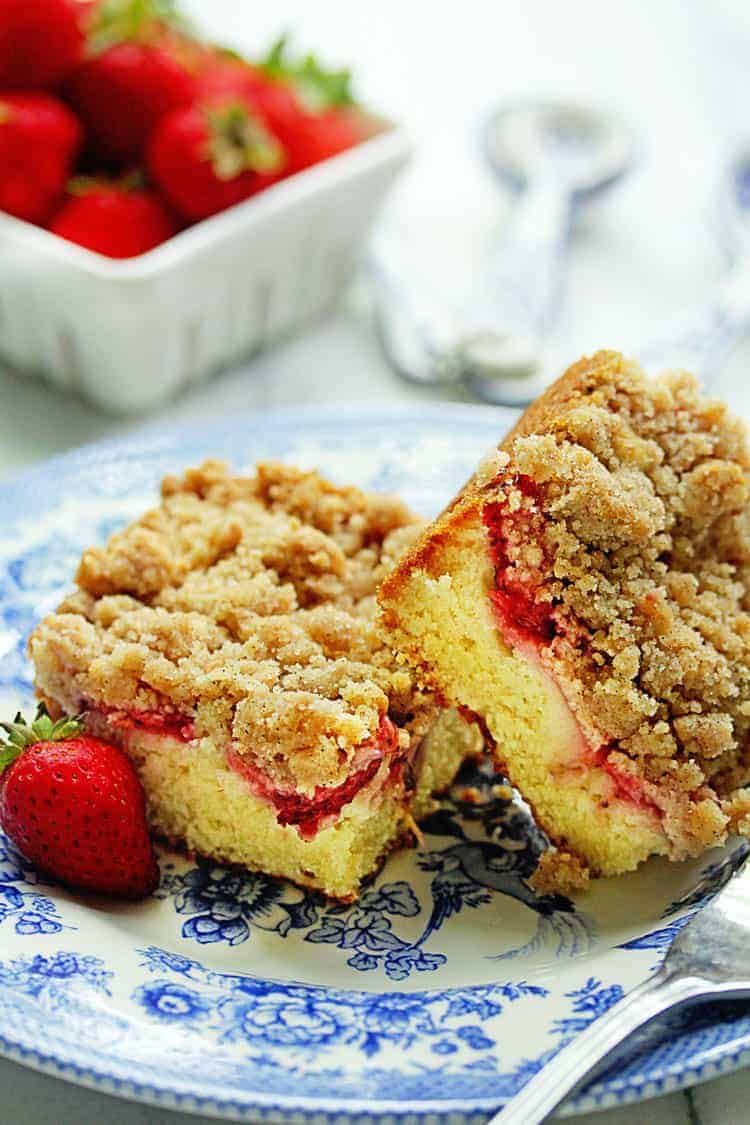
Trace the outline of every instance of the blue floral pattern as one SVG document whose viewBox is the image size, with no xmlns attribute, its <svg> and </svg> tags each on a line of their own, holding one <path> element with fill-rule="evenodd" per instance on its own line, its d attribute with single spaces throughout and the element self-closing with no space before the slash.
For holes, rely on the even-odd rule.
<svg viewBox="0 0 750 1125">
<path fill-rule="evenodd" d="M 109 1007 L 115 974 L 98 956 L 66 950 L 58 950 L 48 953 L 25 954 L 0 963 L 0 1034 L 20 1030 L 35 1032 L 43 1039 L 45 1027 L 75 1029 L 75 1035 L 81 1043 L 118 1043 L 128 1031 L 128 1021 Z"/>
<path fill-rule="evenodd" d="M 221 943 L 233 946 L 247 941 L 253 928 L 273 931 L 283 937 L 292 929 L 309 925 L 317 916 L 319 899 L 280 881 L 259 873 L 246 873 L 216 865 L 208 861 L 201 861 L 195 868 L 183 873 L 176 873 L 172 864 L 165 864 L 158 897 L 173 899 L 174 907 L 178 914 L 190 916 L 182 928 L 182 936 L 203 945 Z"/>
<path fill-rule="evenodd" d="M 590 977 L 581 987 L 568 991 L 565 995 L 573 1001 L 571 1017 L 555 1021 L 554 1031 L 561 1035 L 563 1044 L 569 1041 L 621 999 L 624 993 L 622 987 L 618 984 L 604 987 L 600 980 Z"/>
<path fill-rule="evenodd" d="M 152 1019 L 186 1025 L 201 1025 L 218 1041 L 239 1044 L 250 1051 L 282 1049 L 284 1058 L 298 1049 L 307 1056 L 317 1056 L 346 1045 L 371 1058 L 390 1046 L 407 1050 L 420 1041 L 428 1041 L 430 1052 L 439 1055 L 491 1052 L 498 1045 L 486 1029 L 489 1022 L 501 1016 L 507 1004 L 549 995 L 545 987 L 524 982 L 509 982 L 467 990 L 439 990 L 426 993 L 367 993 L 290 985 L 206 970 L 200 963 L 151 947 L 141 950 L 143 967 L 152 973 L 166 974 L 135 989 L 134 999 Z M 574 1009 L 583 1013 L 579 1019 L 593 1018 L 596 1006 L 590 995 L 587 1009 L 580 1004 Z M 594 993 L 594 982 L 590 982 L 589 994 Z"/>
<path fill-rule="evenodd" d="M 52 935 L 60 933 L 64 928 L 55 904 L 50 898 L 36 892 L 34 888 L 39 880 L 36 872 L 0 832 L 0 929 L 6 923 L 13 926 L 16 934 L 22 936 Z"/>
<path fill-rule="evenodd" d="M 383 885 L 364 894 L 354 908 L 331 907 L 325 912 L 320 923 L 306 934 L 305 940 L 314 943 L 326 943 L 351 952 L 347 960 L 348 966 L 363 973 L 382 966 L 390 980 L 404 980 L 413 972 L 433 971 L 446 963 L 446 957 L 441 953 L 428 954 L 421 947 L 425 935 L 413 943 L 403 940 L 393 931 L 393 921 L 399 917 L 414 918 L 421 912 L 420 902 L 408 884 L 402 881 Z"/>
<path fill-rule="evenodd" d="M 72 1026 L 85 1019 L 88 1034 L 96 1036 L 105 1055 L 131 1051 L 143 1037 L 144 1022 L 152 1024 L 164 1045 L 144 1054 L 139 1078 L 148 1079 L 154 1054 L 171 1050 L 177 1074 L 194 1059 L 202 1079 L 216 1073 L 236 1087 L 242 1075 L 261 1076 L 271 1090 L 288 1090 L 290 1082 L 306 1090 L 338 1090 L 343 1097 L 359 1097 L 365 1088 L 384 1092 L 405 1081 L 417 1095 L 438 1084 L 455 1093 L 474 1090 L 490 1077 L 499 1097 L 510 1096 L 574 1033 L 604 1011 L 618 994 L 592 978 L 584 987 L 563 994 L 572 1018 L 549 1028 L 549 1045 L 538 1059 L 521 1058 L 508 1069 L 503 1017 L 509 1008 L 528 1006 L 530 1014 L 549 999 L 548 988 L 522 981 L 470 988 L 410 993 L 365 993 L 278 982 L 208 969 L 199 962 L 152 946 L 140 950 L 140 966 L 146 979 L 131 992 L 132 1010 L 115 1020 L 98 1007 L 118 986 L 117 977 L 99 957 L 67 951 L 0 961 L 0 1014 L 6 1014 L 6 985 L 23 1005 L 24 1021 L 34 1028 L 53 1019 Z M 344 1058 L 361 1058 L 360 1078 Z M 181 1043 L 176 1056 L 169 1043 Z"/>
<path fill-rule="evenodd" d="M 400 1052 L 403 1067 L 450 1084 L 453 1076 L 480 1073 L 490 1074 L 504 1097 L 512 1094 L 566 1043 L 623 996 L 620 985 L 606 985 L 592 976 L 580 987 L 563 993 L 569 1004 L 569 1017 L 555 1021 L 550 1028 L 551 1043 L 537 1059 L 522 1059 L 512 1070 L 502 1070 L 501 1018 L 508 1006 L 546 1000 L 549 989 L 523 981 L 502 983 L 470 989 L 454 989 L 412 993 L 366 993 L 288 985 L 207 970 L 197 962 L 179 959 L 153 946 L 142 951 L 144 969 L 154 973 L 171 973 L 138 988 L 133 997 L 150 1018 L 201 1029 L 202 1036 L 231 1045 L 268 1064 L 281 1059 L 291 1075 L 323 1063 L 328 1081 L 346 1082 L 343 1069 L 334 1065 L 342 1048 L 354 1049 L 367 1059 L 393 1058 L 393 1050 Z M 425 1064 L 425 1050 L 436 1060 Z M 370 1072 L 383 1077 L 388 1072 L 375 1069 Z"/>
<path fill-rule="evenodd" d="M 478 1125 L 568 1041 L 646 974 L 686 917 L 738 870 L 745 846 L 733 845 L 716 863 L 687 865 L 672 903 L 669 878 L 633 904 L 632 937 L 612 951 L 606 887 L 589 898 L 591 917 L 562 897 L 535 894 L 529 878 L 544 842 L 523 810 L 493 788 L 496 778 L 465 773 L 462 782 L 480 792 L 479 802 L 464 799 L 459 785 L 428 820 L 426 850 L 395 857 L 354 906 L 339 906 L 275 880 L 165 856 L 161 901 L 107 908 L 44 886 L 7 841 L 0 839 L 0 1052 L 109 1089 L 185 1108 L 276 1122 L 286 1114 L 331 1125 L 361 1105 L 363 1117 L 403 1122 L 425 1113 Z M 427 406 L 421 416 L 353 415 L 346 421 L 304 415 L 264 417 L 262 433 L 253 420 L 234 419 L 159 438 L 150 435 L 75 454 L 0 487 L 0 654 L 0 700 L 3 712 L 31 702 L 30 669 L 24 652 L 29 629 L 62 597 L 81 551 L 145 508 L 159 476 L 216 451 L 240 465 L 252 454 L 318 464 L 328 475 L 403 494 L 414 507 L 428 514 L 453 492 L 503 425 L 497 411 L 479 412 L 455 406 L 447 414 Z M 580 1109 L 639 1096 L 645 1084 L 693 1080 L 707 1062 L 734 1068 L 750 1056 L 750 1021 L 741 1011 L 717 1020 L 705 1010 L 698 1021 L 682 1016 L 663 1044 L 651 1041 L 577 1100 Z"/>
<path fill-rule="evenodd" d="M 101 958 L 68 952 L 57 952 L 49 956 L 40 954 L 29 957 L 22 957 L 0 965 L 0 985 L 12 984 L 21 992 L 36 999 L 43 997 L 51 998 L 64 1004 L 76 988 L 82 987 L 85 992 L 95 991 L 106 996 L 110 995 L 109 983 L 114 976 L 113 972 L 106 969 Z"/>
</svg>

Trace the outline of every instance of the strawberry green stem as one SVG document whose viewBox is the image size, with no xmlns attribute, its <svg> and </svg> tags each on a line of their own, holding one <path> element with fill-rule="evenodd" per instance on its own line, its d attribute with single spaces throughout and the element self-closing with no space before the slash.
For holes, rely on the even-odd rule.
<svg viewBox="0 0 750 1125">
<path fill-rule="evenodd" d="M 284 34 L 275 41 L 259 65 L 270 77 L 291 83 L 307 109 L 315 113 L 336 107 L 354 105 L 351 87 L 351 72 L 344 68 L 337 70 L 324 68 L 313 54 L 308 54 L 300 59 L 290 59 L 288 52 L 288 35 Z"/>
<path fill-rule="evenodd" d="M 0 744 L 0 775 L 9 766 L 29 747 L 38 743 L 60 741 L 78 736 L 82 730 L 82 716 L 70 717 L 64 716 L 56 721 L 51 718 L 44 703 L 39 703 L 34 720 L 29 725 L 19 712 L 11 723 L 0 723 L 0 727 L 5 731 L 8 737 L 6 742 Z"/>
<path fill-rule="evenodd" d="M 177 11 L 174 0 L 100 0 L 88 28 L 88 49 L 90 53 L 96 55 L 119 43 L 128 42 L 150 43 L 156 40 L 161 30 L 166 27 L 184 30 L 187 24 Z"/>
<path fill-rule="evenodd" d="M 271 173 L 281 170 L 286 156 L 283 147 L 258 118 L 241 103 L 229 103 L 218 107 L 208 107 L 205 111 L 209 134 L 205 149 L 205 157 L 211 161 L 216 176 L 221 180 L 229 181 L 247 170 L 262 173 Z"/>
</svg>

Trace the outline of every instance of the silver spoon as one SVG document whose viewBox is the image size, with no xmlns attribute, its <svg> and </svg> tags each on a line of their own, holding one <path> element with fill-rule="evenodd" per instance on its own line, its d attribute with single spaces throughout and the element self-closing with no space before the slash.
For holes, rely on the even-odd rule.
<svg viewBox="0 0 750 1125">
<path fill-rule="evenodd" d="M 734 877 L 714 900 L 695 915 L 676 937 L 661 968 L 591 1024 L 547 1063 L 503 1109 L 488 1121 L 487 1125 L 539 1125 L 601 1065 L 631 1034 L 656 1018 L 692 1002 L 709 999 L 733 1000 L 750 998 L 750 873 L 744 872 Z"/>
<path fill-rule="evenodd" d="M 750 331 L 750 147 L 745 147 L 731 160 L 719 186 L 717 206 L 718 233 L 732 264 L 708 302 L 678 319 L 662 337 L 638 349 L 639 360 L 651 371 L 664 366 L 674 367 L 681 366 L 696 373 L 707 388 L 714 390 L 721 368 L 739 339 Z"/>
<path fill-rule="evenodd" d="M 543 389 L 543 347 L 560 305 L 570 231 L 575 211 L 619 180 L 634 162 L 634 136 L 618 116 L 592 107 L 552 102 L 535 102 L 512 105 L 495 113 L 485 127 L 484 147 L 487 160 L 498 179 L 518 193 L 511 219 L 498 245 L 493 248 L 489 268 L 471 302 L 474 330 L 466 333 L 461 345 L 467 384 L 481 399 L 513 406 L 529 402 Z M 511 357 L 523 350 L 526 363 L 513 363 Z"/>
<path fill-rule="evenodd" d="M 489 266 L 464 309 L 458 312 L 438 297 L 426 279 L 419 280 L 394 246 L 376 251 L 371 262 L 375 285 L 376 326 L 385 354 L 398 375 L 415 383 L 434 384 L 464 380 L 473 393 L 486 401 L 515 405 L 530 401 L 542 389 L 543 343 L 558 306 L 570 225 L 575 208 L 618 180 L 632 163 L 634 147 L 631 132 L 615 115 L 588 107 L 552 102 L 525 102 L 508 106 L 493 114 L 484 130 L 484 151 L 496 176 L 517 192 L 516 203 L 500 244 L 493 249 Z"/>
</svg>

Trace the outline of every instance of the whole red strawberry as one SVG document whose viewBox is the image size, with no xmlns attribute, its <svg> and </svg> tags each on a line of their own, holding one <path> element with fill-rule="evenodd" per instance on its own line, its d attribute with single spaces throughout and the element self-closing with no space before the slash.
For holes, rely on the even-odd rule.
<svg viewBox="0 0 750 1125">
<path fill-rule="evenodd" d="M 167 207 L 153 191 L 136 186 L 131 186 L 128 181 L 112 182 L 94 179 L 88 181 L 84 179 L 73 184 L 73 192 L 49 225 L 50 230 L 61 237 L 105 256 L 118 259 L 131 258 L 150 251 L 178 232 L 179 224 Z"/>
<path fill-rule="evenodd" d="M 140 162 L 146 143 L 155 125 L 164 114 L 179 106 L 189 104 L 194 95 L 194 78 L 168 52 L 157 46 L 122 43 L 87 61 L 73 74 L 66 87 L 67 98 L 84 122 L 96 152 L 104 160 L 127 164 Z"/>
<path fill-rule="evenodd" d="M 200 99 L 208 103 L 234 100 L 254 108 L 262 117 L 276 137 L 285 145 L 287 159 L 284 171 L 288 174 L 295 155 L 287 146 L 288 139 L 294 140 L 303 127 L 307 114 L 293 88 L 289 82 L 270 77 L 262 70 L 242 61 L 230 58 L 216 60 L 201 72 L 199 79 Z"/>
<path fill-rule="evenodd" d="M 267 80 L 257 90 L 260 108 L 266 115 L 270 125 L 289 153 L 291 171 L 299 171 L 346 150 L 364 139 L 367 132 L 364 119 L 357 109 L 351 90 L 351 76 L 347 69 L 328 70 L 310 53 L 297 60 L 289 56 L 286 37 L 282 36 L 273 46 L 260 65 L 260 70 Z"/>
<path fill-rule="evenodd" d="M 74 889 L 103 893 L 128 899 L 144 898 L 157 887 L 160 874 L 147 828 L 144 793 L 133 765 L 121 750 L 101 740 L 83 734 L 79 720 L 66 718 L 54 723 L 42 705 L 30 727 L 18 715 L 13 723 L 2 725 L 9 737 L 0 752 L 0 826 L 26 859 L 41 872 Z"/>
<path fill-rule="evenodd" d="M 0 210 L 31 222 L 42 223 L 47 221 L 63 193 L 82 141 L 82 130 L 73 113 L 57 99 L 45 93 L 29 92 L 0 95 Z"/>
<path fill-rule="evenodd" d="M 158 120 L 170 110 L 190 103 L 197 94 L 196 72 L 202 57 L 202 48 L 179 34 L 163 16 L 166 5 L 158 0 L 110 0 L 100 4 L 90 24 L 86 59 L 71 75 L 65 86 L 66 97 L 83 121 L 95 156 L 106 162 L 129 165 L 141 163 L 147 141 Z"/>
<path fill-rule="evenodd" d="M 254 105 L 287 153 L 286 174 L 298 172 L 351 147 L 367 135 L 363 117 L 356 109 L 350 92 L 348 71 L 326 71 L 311 54 L 298 63 L 287 59 L 286 40 L 283 36 L 257 67 L 230 57 L 216 57 L 202 69 L 198 80 L 202 96 L 239 95 Z"/>
<path fill-rule="evenodd" d="M 80 26 L 81 14 L 77 0 L 0 0 L 0 87 L 7 89 L 23 89 L 33 87 L 52 87 L 58 84 L 79 61 L 83 53 L 84 36 Z"/>
<path fill-rule="evenodd" d="M 226 96 L 248 96 L 252 97 L 258 87 L 269 80 L 262 70 L 241 58 L 227 53 L 216 52 L 206 57 L 197 74 L 198 94 L 200 98 L 205 99 Z"/>
<path fill-rule="evenodd" d="M 200 220 L 221 211 L 250 197 L 276 181 L 284 169 L 286 158 L 283 148 L 249 101 L 238 96 L 206 100 L 173 112 L 163 118 L 153 134 L 148 151 L 148 167 L 153 179 L 172 206 L 188 221 Z"/>
<path fill-rule="evenodd" d="M 290 172 L 301 171 L 352 147 L 365 137 L 361 120 L 354 112 L 340 109 L 331 109 L 322 112 L 306 114 L 303 118 L 292 119 L 285 127 L 277 126 L 276 131 L 290 154 Z M 274 120 L 269 113 L 269 120 Z"/>
</svg>

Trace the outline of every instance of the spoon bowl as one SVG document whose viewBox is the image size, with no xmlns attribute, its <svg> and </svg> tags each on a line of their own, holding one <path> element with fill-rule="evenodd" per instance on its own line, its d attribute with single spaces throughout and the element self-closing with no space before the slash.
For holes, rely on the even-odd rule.
<svg viewBox="0 0 750 1125">
<path fill-rule="evenodd" d="M 527 190 L 535 179 L 542 175 L 554 176 L 560 187 L 573 195 L 576 201 L 587 199 L 611 186 L 625 174 L 634 161 L 635 147 L 633 132 L 618 115 L 600 108 L 556 101 L 530 101 L 503 106 L 491 115 L 484 128 L 484 153 L 491 169 L 501 181 L 517 191 Z"/>
</svg>

